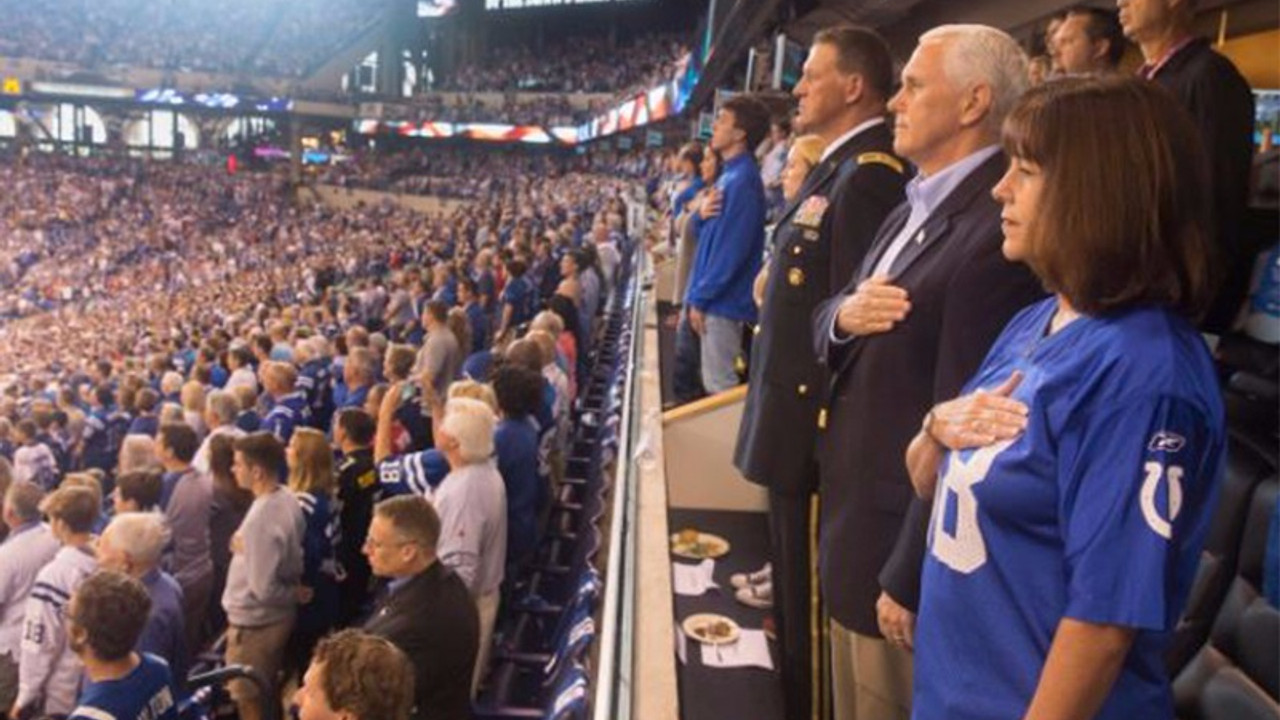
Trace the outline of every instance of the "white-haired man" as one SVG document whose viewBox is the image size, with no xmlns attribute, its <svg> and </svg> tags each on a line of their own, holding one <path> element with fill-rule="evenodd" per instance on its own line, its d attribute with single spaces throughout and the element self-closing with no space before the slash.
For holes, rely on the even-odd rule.
<svg viewBox="0 0 1280 720">
<path fill-rule="evenodd" d="M 914 500 L 902 455 L 931 405 L 958 393 L 1010 316 L 1044 294 L 1031 272 L 1003 258 L 999 207 L 990 192 L 1008 166 L 999 146 L 1001 123 L 1028 84 L 1026 57 L 1013 39 L 997 29 L 978 25 L 952 25 L 926 32 L 902 73 L 902 88 L 888 105 L 896 120 L 894 151 L 914 163 L 920 174 L 907 185 L 907 200 L 887 217 L 861 266 L 845 290 L 819 307 L 815 322 L 816 349 L 832 374 L 819 422 L 820 514 L 819 564 L 823 594 L 831 619 L 833 691 L 837 718 L 906 718 L 910 712 L 911 678 L 910 650 L 929 507 Z"/>
<path fill-rule="evenodd" d="M 446 455 L 451 471 L 432 494 L 431 499 L 440 517 L 441 531 L 437 554 L 442 563 L 456 572 L 476 600 L 480 621 L 480 648 L 473 680 L 473 691 L 487 660 L 487 652 L 497 614 L 499 591 L 504 575 L 507 541 L 506 496 L 503 480 L 493 461 L 496 418 L 490 406 L 477 400 L 454 398 L 446 403 L 443 421 L 435 429 L 435 445 Z"/>
<path fill-rule="evenodd" d="M 116 516 L 104 530 L 98 541 L 97 550 L 99 563 L 102 568 L 126 574 L 139 580 L 145 587 L 151 601 L 147 622 L 137 642 L 136 650 L 161 657 L 168 662 L 174 678 L 180 683 L 185 679 L 188 665 L 182 590 L 177 581 L 168 573 L 160 569 L 159 565 L 170 536 L 164 517 L 160 513 L 126 512 Z"/>
<path fill-rule="evenodd" d="M 245 431 L 236 426 L 235 422 L 240 412 L 240 405 L 233 393 L 225 390 L 213 390 L 205 397 L 204 422 L 209 429 L 192 462 L 192 466 L 199 472 L 206 474 L 211 472 L 209 462 L 210 449 L 213 437 L 225 434 L 233 440 L 246 435 Z"/>
</svg>

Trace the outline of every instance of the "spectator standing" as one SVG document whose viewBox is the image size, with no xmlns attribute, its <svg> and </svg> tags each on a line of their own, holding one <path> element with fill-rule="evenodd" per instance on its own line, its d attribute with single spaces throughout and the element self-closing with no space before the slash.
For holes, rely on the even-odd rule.
<svg viewBox="0 0 1280 720">
<path fill-rule="evenodd" d="M 701 236 L 685 300 L 690 326 L 701 338 L 701 378 L 707 391 L 716 394 L 739 384 L 736 364 L 745 325 L 756 320 L 756 310 L 750 289 L 760 266 L 763 248 L 766 205 L 763 186 L 753 153 L 768 131 L 768 111 L 761 101 L 751 96 L 737 96 L 724 103 L 716 117 L 710 147 L 724 158 L 724 168 L 715 188 L 699 210 L 707 222 Z"/>
<path fill-rule="evenodd" d="M 814 341 L 833 378 L 823 399 L 818 448 L 820 475 L 819 566 L 824 600 L 830 615 L 833 691 L 837 720 L 855 717 L 906 718 L 911 712 L 911 644 L 928 510 L 913 498 L 902 457 L 930 404 L 954 396 L 981 361 L 1000 329 L 1018 310 L 1044 295 L 1038 280 L 1023 267 L 1009 262 L 1001 253 L 1000 210 L 990 191 L 1008 165 L 998 146 L 1001 123 L 1028 84 L 1026 56 L 1014 40 L 1002 31 L 979 25 L 951 25 L 925 32 L 902 73 L 902 88 L 888 104 L 895 117 L 894 151 L 914 164 L 920 173 L 906 186 L 907 201 L 888 215 L 852 282 L 815 312 Z"/>
<path fill-rule="evenodd" d="M 134 650 L 148 622 L 150 602 L 146 589 L 137 579 L 118 572 L 100 571 L 87 578 L 76 591 L 67 608 L 67 626 L 70 643 L 83 665 L 87 683 L 69 720 L 100 720 L 104 718 L 151 718 L 155 720 L 177 720 L 178 693 L 169 667 L 161 658 Z"/>
<path fill-rule="evenodd" d="M 341 584 L 339 620 L 340 626 L 350 625 L 359 617 L 370 599 L 372 578 L 369 562 L 362 552 L 372 517 L 374 503 L 378 495 L 378 475 L 373 461 L 374 419 L 362 410 L 348 409 L 337 414 L 334 426 L 334 441 L 343 456 L 338 466 L 337 495 L 337 510 L 342 531 L 338 559 L 346 574 Z"/>
<path fill-rule="evenodd" d="M 166 661 L 179 685 L 185 680 L 189 661 L 183 606 L 183 591 L 174 577 L 160 568 L 160 561 L 169 539 L 169 532 L 162 515 L 157 513 L 127 512 L 116 516 L 99 537 L 97 548 L 99 562 L 102 569 L 126 574 L 140 581 L 144 586 L 150 599 L 150 609 L 146 624 L 138 638 L 136 649 L 139 653 L 149 653 Z"/>
<path fill-rule="evenodd" d="M 165 470 L 164 485 L 170 494 L 167 504 L 162 494 L 161 505 L 172 536 L 172 553 L 170 568 L 183 591 L 183 607 L 187 646 L 197 653 L 203 648 L 203 631 L 213 586 L 213 566 L 210 548 L 210 522 L 213 499 L 213 488 L 209 476 L 194 469 L 190 463 L 199 445 L 197 435 L 189 426 L 179 423 L 168 423 L 161 426 L 158 435 L 157 450 Z"/>
<path fill-rule="evenodd" d="M 442 528 L 437 552 L 442 563 L 456 572 L 466 585 L 477 605 L 479 621 L 479 649 L 471 685 L 473 693 L 486 666 L 487 652 L 496 617 L 506 561 L 507 539 L 507 502 L 503 479 L 492 461 L 496 418 L 489 406 L 478 400 L 455 398 L 446 402 L 443 422 L 438 426 L 436 447 L 445 455 L 451 471 L 435 490 L 431 499 L 439 514 Z"/>
<path fill-rule="evenodd" d="M 228 433 L 212 438 L 209 456 L 210 476 L 213 493 L 210 514 L 210 552 L 213 568 L 213 587 L 210 597 L 216 599 L 222 598 L 226 585 L 228 571 L 232 556 L 231 544 L 233 537 L 254 499 L 252 493 L 237 484 L 233 470 L 235 440 Z M 206 617 L 205 637 L 219 637 L 226 626 L 226 617 L 220 602 L 210 602 Z"/>
<path fill-rule="evenodd" d="M 1002 206 L 1005 257 L 1029 265 L 1054 296 L 1026 308 L 1009 323 L 958 398 L 932 405 L 906 453 L 916 492 L 935 497 L 916 648 L 916 711 L 921 718 L 1087 717 L 1110 720 L 1175 716 L 1165 655 L 1194 583 L 1225 471 L 1226 422 L 1218 374 L 1208 349 L 1190 321 L 1212 300 L 1211 253 L 1203 161 L 1195 127 L 1167 93 L 1137 78 L 1065 78 L 1026 94 L 1004 125 L 1004 145 L 1013 162 L 994 190 Z M 1131 187 L 1125 172 L 1145 178 L 1140 187 Z M 1241 718 L 1252 714 L 1238 709 L 1223 714 Z"/>
<path fill-rule="evenodd" d="M 1118 0 L 1119 14 L 1125 35 L 1139 46 L 1145 61 L 1138 74 L 1170 91 L 1196 122 L 1209 162 L 1216 240 L 1224 275 L 1217 298 L 1202 323 L 1204 331 L 1221 334 L 1231 329 L 1248 290 L 1254 257 L 1245 244 L 1243 221 L 1246 216 L 1253 157 L 1254 97 L 1246 81 L 1231 61 L 1211 48 L 1208 40 L 1194 35 L 1193 26 L 1196 3 L 1190 0 Z M 1191 152 L 1190 148 L 1177 148 L 1183 152 Z"/>
<path fill-rule="evenodd" d="M 305 518 L 303 549 L 302 603 L 290 643 L 290 670 L 303 671 L 316 642 L 336 624 L 338 612 L 338 569 L 337 550 L 341 537 L 338 515 L 333 505 L 334 477 L 332 452 L 323 433 L 311 428 L 298 428 L 288 446 L 289 488 L 295 495 Z"/>
<path fill-rule="evenodd" d="M 387 592 L 362 630 L 394 642 L 414 664 L 415 720 L 468 720 L 471 716 L 471 680 L 478 650 L 479 624 L 476 606 L 461 578 L 437 559 L 436 549 L 442 529 L 441 520 L 428 500 L 412 494 L 383 500 L 376 507 L 363 550 L 375 575 L 391 580 Z"/>
<path fill-rule="evenodd" d="M 298 588 L 302 578 L 303 566 L 302 547 L 306 521 L 294 495 L 279 485 L 287 470 L 284 448 L 272 433 L 258 432 L 235 441 L 233 471 L 239 486 L 253 493 L 254 500 L 231 544 L 233 554 L 222 602 L 229 623 L 226 656 L 227 662 L 247 664 L 257 669 L 265 681 L 265 697 L 260 698 L 257 686 L 244 680 L 232 681 L 229 688 L 242 720 L 262 720 L 264 706 L 268 720 L 276 715 L 273 709 L 277 695 L 277 675 L 281 667 L 286 644 L 295 624 Z"/>
<path fill-rule="evenodd" d="M 263 364 L 260 373 L 262 383 L 266 393 L 272 400 L 271 408 L 262 421 L 262 428 L 274 434 L 282 445 L 287 445 L 295 429 L 310 424 L 310 410 L 305 395 L 296 388 L 297 371 L 290 363 L 279 361 L 268 361 Z"/>
<path fill-rule="evenodd" d="M 0 547 L 0 708 L 12 708 L 18 692 L 18 665 L 26 611 L 37 575 L 58 554 L 59 542 L 48 525 L 42 524 L 40 507 L 44 494 L 39 486 L 31 482 L 15 481 L 5 494 L 3 504 L 3 519 L 10 532 Z"/>
<path fill-rule="evenodd" d="M 66 617 L 67 602 L 80 584 L 98 568 L 92 549 L 92 528 L 100 512 L 96 496 L 87 488 L 75 487 L 56 490 L 47 496 L 40 507 L 61 547 L 51 560 L 39 571 L 26 606 L 20 658 L 18 693 L 9 717 L 19 717 L 21 712 L 39 711 L 48 714 L 69 714 L 74 707 L 84 667 L 68 644 Z"/>
<path fill-rule="evenodd" d="M 1068 9 L 1057 28 L 1054 45 L 1054 63 L 1062 74 L 1071 75 L 1112 73 L 1117 71 L 1127 45 L 1117 12 L 1113 9 L 1085 6 L 1079 6 Z"/>
<path fill-rule="evenodd" d="M 893 153 L 891 132 L 884 119 L 893 84 L 893 61 L 885 41 L 871 29 L 848 26 L 825 30 L 816 35 L 796 91 L 800 107 L 795 124 L 822 148 L 817 162 L 785 203 L 772 236 L 759 320 L 753 340 L 748 392 L 733 460 L 747 480 L 769 487 L 770 571 L 760 584 L 747 583 L 739 596 L 751 604 L 773 604 L 783 662 L 781 666 L 787 717 L 810 719 L 822 705 L 814 680 L 821 677 L 822 667 L 815 667 L 811 624 L 822 615 L 814 600 L 820 597 L 809 549 L 817 529 L 811 522 L 819 471 L 815 452 L 822 390 L 829 378 L 815 355 L 811 317 L 816 306 L 841 289 L 863 258 L 883 220 L 903 198 L 906 162 Z M 802 137 L 793 146 L 802 149 L 809 142 Z"/>
</svg>

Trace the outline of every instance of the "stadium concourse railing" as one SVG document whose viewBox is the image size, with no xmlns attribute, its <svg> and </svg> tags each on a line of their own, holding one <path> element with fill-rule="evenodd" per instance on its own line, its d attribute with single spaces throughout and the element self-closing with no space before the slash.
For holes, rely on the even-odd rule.
<svg viewBox="0 0 1280 720">
<path fill-rule="evenodd" d="M 602 610 L 592 712 L 594 720 L 675 720 L 679 717 L 676 680 L 665 475 L 663 471 L 656 304 L 652 262 L 647 253 L 638 252 L 630 320 L 634 338 L 627 358 L 617 462 L 614 481 Z"/>
</svg>

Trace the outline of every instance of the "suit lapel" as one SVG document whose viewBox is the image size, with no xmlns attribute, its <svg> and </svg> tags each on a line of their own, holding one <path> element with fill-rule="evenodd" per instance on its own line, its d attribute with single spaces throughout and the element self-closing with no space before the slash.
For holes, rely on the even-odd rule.
<svg viewBox="0 0 1280 720">
<path fill-rule="evenodd" d="M 1007 157 L 1001 152 L 988 159 L 977 168 L 949 194 L 924 223 L 918 242 L 913 238 L 894 262 L 889 273 L 896 284 L 903 273 L 930 248 L 951 231 L 951 220 L 954 215 L 969 208 L 979 194 L 989 192 L 1003 174 L 1007 164 Z M 853 285 L 845 289 L 845 294 L 851 293 L 856 285 L 867 278 L 907 222 L 910 214 L 910 205 L 904 201 L 886 220 Z M 855 338 L 831 380 L 832 384 L 854 364 L 864 344 L 862 338 Z"/>
<path fill-rule="evenodd" d="M 904 201 L 890 213 L 882 225 L 872 246 L 865 256 L 854 283 L 859 283 L 868 278 L 884 254 L 905 225 L 910 215 L 910 205 Z"/>
<path fill-rule="evenodd" d="M 1007 158 L 1002 152 L 996 154 L 974 169 L 934 210 L 914 236 L 906 244 L 889 269 L 890 278 L 899 278 L 940 239 L 949 234 L 953 216 L 968 209 L 979 195 L 988 193 L 1003 174 L 1007 165 Z M 910 215 L 909 205 L 905 203 L 898 209 L 903 212 L 901 218 L 893 224 L 892 231 L 881 235 L 865 263 L 859 276 L 859 281 L 866 279 L 879 262 L 881 257 L 902 229 Z M 886 221 L 886 229 L 891 225 Z"/>
</svg>

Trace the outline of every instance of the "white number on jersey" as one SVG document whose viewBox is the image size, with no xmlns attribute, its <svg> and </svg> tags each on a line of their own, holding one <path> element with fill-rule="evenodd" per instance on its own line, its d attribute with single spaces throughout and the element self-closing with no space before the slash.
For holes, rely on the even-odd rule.
<svg viewBox="0 0 1280 720">
<path fill-rule="evenodd" d="M 933 513 L 932 554 L 941 562 L 956 571 L 965 574 L 974 572 L 985 564 L 987 557 L 985 542 L 978 521 L 978 502 L 973 490 L 974 486 L 983 481 L 995 458 L 1013 442 L 1004 441 L 974 451 L 967 461 L 962 461 L 958 452 L 952 452 L 938 489 Z M 955 532 L 948 532 L 945 527 L 948 505 L 955 502 Z"/>
</svg>

